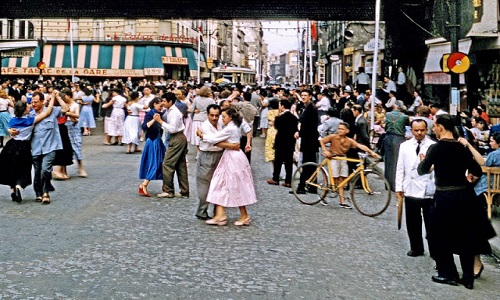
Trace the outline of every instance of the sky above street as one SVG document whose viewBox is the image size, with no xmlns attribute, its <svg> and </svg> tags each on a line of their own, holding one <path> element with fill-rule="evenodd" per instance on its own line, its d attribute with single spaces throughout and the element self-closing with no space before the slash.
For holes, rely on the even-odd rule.
<svg viewBox="0 0 500 300">
<path fill-rule="evenodd" d="M 263 34 L 264 41 L 268 44 L 268 50 L 269 54 L 274 54 L 279 55 L 298 48 L 298 26 L 302 30 L 307 23 L 303 21 L 298 22 L 294 20 L 295 21 L 268 21 L 262 20 Z"/>
</svg>

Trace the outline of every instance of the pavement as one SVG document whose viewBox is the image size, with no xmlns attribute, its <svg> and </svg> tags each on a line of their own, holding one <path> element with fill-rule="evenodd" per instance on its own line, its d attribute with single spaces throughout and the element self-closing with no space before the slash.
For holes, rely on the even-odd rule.
<svg viewBox="0 0 500 300">
<path fill-rule="evenodd" d="M 138 196 L 140 154 L 125 154 L 125 146 L 103 146 L 102 122 L 98 122 L 98 127 L 91 136 L 84 136 L 84 162 L 89 178 L 78 178 L 76 165 L 68 168 L 71 180 L 53 182 L 57 191 L 51 194 L 51 205 L 44 205 L 34 202 L 34 194 L 31 186 L 22 192 L 24 200 L 20 205 L 11 201 L 8 187 L 0 186 L 0 299 L 336 299 L 500 299 L 500 264 L 495 257 L 482 257 L 486 268 L 472 290 L 430 282 L 434 264 L 428 255 L 412 258 L 405 255 L 409 248 L 405 225 L 397 231 L 397 211 L 394 198 L 386 212 L 375 218 L 366 217 L 356 211 L 339 208 L 337 199 L 329 199 L 329 206 L 307 206 L 300 203 L 284 187 L 267 185 L 265 181 L 271 177 L 272 166 L 263 159 L 264 139 L 256 137 L 253 144 L 252 167 L 258 203 L 247 208 L 253 223 L 248 227 L 224 226 L 208 226 L 194 216 L 198 201 L 195 180 L 195 147 L 189 146 L 190 199 L 165 199 L 153 197 L 161 191 L 161 181 L 152 181 L 149 190 L 153 198 Z M 230 221 L 238 218 L 238 209 L 228 209 Z M 498 252 L 499 237 L 490 240 Z M 500 233 L 496 217 L 493 222 Z"/>
</svg>

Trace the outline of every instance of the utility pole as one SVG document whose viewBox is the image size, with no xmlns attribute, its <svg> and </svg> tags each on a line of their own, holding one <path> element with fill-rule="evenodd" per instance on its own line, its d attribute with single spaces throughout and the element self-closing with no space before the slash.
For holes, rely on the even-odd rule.
<svg viewBox="0 0 500 300">
<path fill-rule="evenodd" d="M 460 27 L 460 19 L 458 5 L 458 0 L 450 0 L 450 24 L 448 25 L 448 29 L 450 33 L 451 53 L 455 53 L 459 51 L 458 42 L 458 38 Z M 452 72 L 450 74 L 451 78 L 450 87 L 450 100 L 449 113 L 452 115 L 456 115 L 458 107 L 460 103 L 459 78 L 459 74 Z"/>
</svg>

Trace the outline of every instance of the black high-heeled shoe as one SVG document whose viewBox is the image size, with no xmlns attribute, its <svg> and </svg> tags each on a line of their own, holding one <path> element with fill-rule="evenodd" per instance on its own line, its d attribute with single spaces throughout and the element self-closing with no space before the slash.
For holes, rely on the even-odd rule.
<svg viewBox="0 0 500 300">
<path fill-rule="evenodd" d="M 484 269 L 484 264 L 483 264 L 480 269 L 478 273 L 476 274 L 474 274 L 474 279 L 476 279 L 480 278 L 481 274 Z"/>
</svg>

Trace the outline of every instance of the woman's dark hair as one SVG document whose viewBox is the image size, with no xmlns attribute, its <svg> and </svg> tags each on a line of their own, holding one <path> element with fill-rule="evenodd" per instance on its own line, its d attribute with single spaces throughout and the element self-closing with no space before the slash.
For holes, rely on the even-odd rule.
<svg viewBox="0 0 500 300">
<path fill-rule="evenodd" d="M 222 112 L 226 112 L 226 114 L 230 117 L 237 127 L 240 127 L 242 122 L 242 119 L 239 113 L 234 108 L 230 107 L 222 110 Z"/>
<path fill-rule="evenodd" d="M 491 137 L 497 144 L 500 144 L 500 132 L 496 132 L 492 134 Z"/>
<path fill-rule="evenodd" d="M 19 118 L 21 118 L 24 114 L 26 110 L 27 104 L 26 102 L 22 101 L 16 101 L 14 107 L 14 115 Z"/>
<path fill-rule="evenodd" d="M 441 114 L 443 115 L 438 115 L 436 119 L 436 124 L 442 125 L 446 131 L 454 132 L 455 122 L 452 117 L 448 114 Z"/>
<path fill-rule="evenodd" d="M 476 121 L 476 125 L 478 124 L 482 124 L 483 126 L 483 130 L 486 129 L 487 129 L 487 125 L 485 120 L 481 117 L 474 117 L 475 121 Z"/>
<path fill-rule="evenodd" d="M 134 100 L 138 99 L 140 95 L 139 92 L 135 91 L 133 91 L 130 95 L 130 99 L 133 100 Z"/>
<path fill-rule="evenodd" d="M 335 108 L 337 107 L 330 107 L 327 112 L 327 115 L 331 117 L 334 117 L 339 118 L 340 115 L 337 109 Z"/>
<path fill-rule="evenodd" d="M 92 92 L 90 89 L 86 88 L 83 90 L 83 91 L 86 96 L 90 96 Z"/>
<path fill-rule="evenodd" d="M 148 105 L 150 109 L 154 109 L 154 104 L 156 104 L 160 103 L 160 98 L 156 97 L 154 98 L 150 101 Z"/>
</svg>

